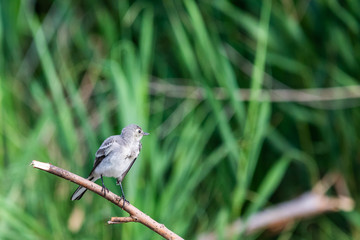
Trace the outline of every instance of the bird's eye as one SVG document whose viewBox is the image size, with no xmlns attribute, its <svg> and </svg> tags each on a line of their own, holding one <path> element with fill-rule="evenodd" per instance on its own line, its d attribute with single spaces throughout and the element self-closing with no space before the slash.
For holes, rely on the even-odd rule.
<svg viewBox="0 0 360 240">
<path fill-rule="evenodd" d="M 141 133 L 141 130 L 139 128 L 138 133 Z"/>
</svg>

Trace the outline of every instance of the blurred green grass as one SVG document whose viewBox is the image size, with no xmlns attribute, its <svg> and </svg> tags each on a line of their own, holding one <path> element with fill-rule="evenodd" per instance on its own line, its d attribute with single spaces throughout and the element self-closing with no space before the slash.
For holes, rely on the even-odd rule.
<svg viewBox="0 0 360 240">
<path fill-rule="evenodd" d="M 351 0 L 341 4 L 337 1 L 243 1 L 239 3 L 227 1 L 123 1 L 119 2 L 21 1 L 0 1 L 0 85 L 0 168 L 1 178 L 0 239 L 111 239 L 115 238 L 138 239 L 160 239 L 157 235 L 139 224 L 107 226 L 105 222 L 110 216 L 121 216 L 125 213 L 89 192 L 79 203 L 68 200 L 76 185 L 28 167 L 32 159 L 51 163 L 83 176 L 90 171 L 95 151 L 106 137 L 120 133 L 123 126 L 135 122 L 152 134 L 143 140 L 143 149 L 138 160 L 124 180 L 126 194 L 131 203 L 186 239 L 193 239 L 203 232 L 217 231 L 221 239 L 226 226 L 239 217 L 247 217 L 267 206 L 291 199 L 310 189 L 326 173 L 338 170 L 344 177 L 356 202 L 360 195 L 358 186 L 359 150 L 359 103 L 357 99 L 308 105 L 286 102 L 258 101 L 258 90 L 264 88 L 316 88 L 357 85 L 360 72 L 357 67 L 359 60 L 359 3 Z M 266 234 L 252 236 L 261 239 L 302 239 L 312 237 L 318 239 L 355 239 L 359 234 L 360 216 L 357 207 L 353 212 L 328 214 L 302 221 L 283 234 L 270 236 Z M 162 94 L 150 94 L 149 87 L 155 79 L 174 84 L 196 86 L 204 89 L 204 99 L 189 98 L 192 92 L 182 98 L 172 98 Z M 238 88 L 251 88 L 250 101 L 239 101 L 236 96 Z M 222 87 L 228 97 L 220 101 L 212 90 L 216 87 Z M 106 184 L 113 192 L 119 192 L 114 179 L 105 179 Z"/>
</svg>

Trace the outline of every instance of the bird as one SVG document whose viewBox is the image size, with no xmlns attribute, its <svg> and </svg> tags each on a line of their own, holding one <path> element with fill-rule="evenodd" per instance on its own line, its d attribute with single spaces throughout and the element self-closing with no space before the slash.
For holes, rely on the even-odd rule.
<svg viewBox="0 0 360 240">
<path fill-rule="evenodd" d="M 108 137 L 101 145 L 95 154 L 95 158 L 93 167 L 87 179 L 93 182 L 101 178 L 102 183 L 102 190 L 106 195 L 105 191 L 109 191 L 104 184 L 103 177 L 113 177 L 117 179 L 117 185 L 120 185 L 123 203 L 128 202 L 125 197 L 122 185 L 122 181 L 136 160 L 142 148 L 141 140 L 143 136 L 149 135 L 149 133 L 144 132 L 141 127 L 135 124 L 131 124 L 122 129 L 121 134 Z M 72 201 L 81 199 L 87 189 L 81 186 L 79 186 L 71 196 Z"/>
</svg>

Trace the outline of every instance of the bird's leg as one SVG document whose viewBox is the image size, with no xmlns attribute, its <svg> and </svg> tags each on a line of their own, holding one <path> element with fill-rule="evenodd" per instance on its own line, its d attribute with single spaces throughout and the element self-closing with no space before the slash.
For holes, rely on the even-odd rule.
<svg viewBox="0 0 360 240">
<path fill-rule="evenodd" d="M 109 192 L 109 189 L 105 187 L 103 179 L 103 177 L 101 174 L 102 188 L 102 192 L 104 192 L 104 197 L 106 195 L 106 191 Z"/>
<path fill-rule="evenodd" d="M 126 201 L 128 204 L 129 202 L 130 201 L 126 200 L 123 190 L 121 182 L 120 181 L 120 186 L 122 194 L 123 202 L 123 209 Z"/>
<path fill-rule="evenodd" d="M 130 201 L 126 200 L 122 186 L 122 184 L 118 179 L 117 181 L 117 185 L 120 185 L 122 196 L 121 197 L 123 200 L 123 209 L 126 201 L 128 204 L 129 202 Z"/>
</svg>

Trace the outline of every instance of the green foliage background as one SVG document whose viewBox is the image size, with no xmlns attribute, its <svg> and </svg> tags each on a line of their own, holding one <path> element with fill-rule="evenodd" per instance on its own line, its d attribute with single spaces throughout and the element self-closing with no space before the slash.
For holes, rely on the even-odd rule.
<svg viewBox="0 0 360 240">
<path fill-rule="evenodd" d="M 208 0 L 162 1 L 4 1 L 0 3 L 0 107 L 0 204 L 0 239 L 160 239 L 157 235 L 140 224 L 105 225 L 109 217 L 125 215 L 122 211 L 92 193 L 87 193 L 81 201 L 71 203 L 69 199 L 76 186 L 70 182 L 31 168 L 29 164 L 33 159 L 54 164 L 86 177 L 92 166 L 94 153 L 106 137 L 116 134 L 128 123 L 137 123 L 152 135 L 143 139 L 143 151 L 124 181 L 125 193 L 132 204 L 188 240 L 196 238 L 203 232 L 216 231 L 221 239 L 227 225 L 239 217 L 245 218 L 267 206 L 289 200 L 311 189 L 318 180 L 327 173 L 337 171 L 344 176 L 355 201 L 359 200 L 359 99 L 304 103 L 257 101 L 269 97 L 259 94 L 259 89 L 280 88 L 290 89 L 338 87 L 358 84 L 360 73 L 360 1 L 291 1 L 212 1 Z M 253 239 L 355 239 L 359 236 L 360 216 L 357 205 L 352 212 L 326 214 L 299 222 L 280 234 L 258 234 L 246 238 Z M 203 98 L 195 98 L 191 91 L 176 99 L 154 89 L 154 81 L 203 88 Z M 251 89 L 250 100 L 243 103 L 236 96 L 239 88 Z M 114 193 L 120 193 L 114 179 L 106 179 L 105 183 Z M 225 92 L 225 99 L 218 99 L 215 89 L 220 86 Z"/>
</svg>

